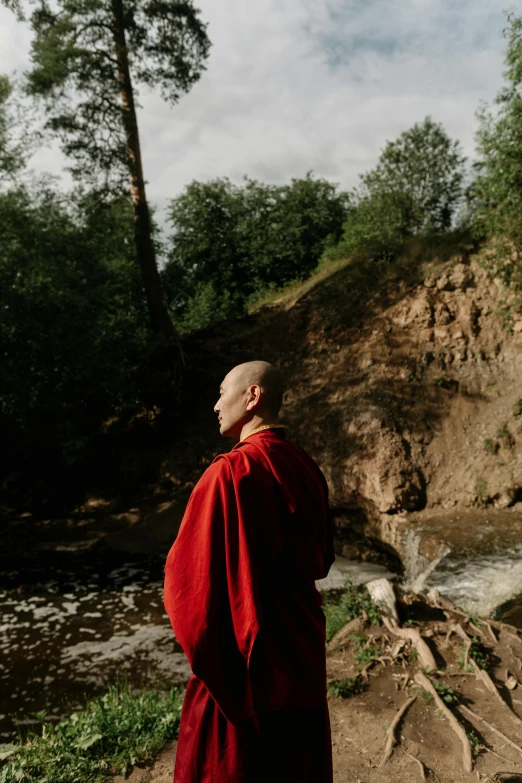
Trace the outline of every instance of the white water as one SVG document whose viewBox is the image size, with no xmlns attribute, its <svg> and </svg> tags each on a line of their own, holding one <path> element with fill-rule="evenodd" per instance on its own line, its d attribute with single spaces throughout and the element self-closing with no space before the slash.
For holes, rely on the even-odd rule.
<svg viewBox="0 0 522 783">
<path fill-rule="evenodd" d="M 437 587 L 440 593 L 467 612 L 479 616 L 489 616 L 497 607 L 522 594 L 522 544 L 504 552 L 464 559 L 443 558 L 435 569 L 426 577 L 426 587 Z"/>
</svg>

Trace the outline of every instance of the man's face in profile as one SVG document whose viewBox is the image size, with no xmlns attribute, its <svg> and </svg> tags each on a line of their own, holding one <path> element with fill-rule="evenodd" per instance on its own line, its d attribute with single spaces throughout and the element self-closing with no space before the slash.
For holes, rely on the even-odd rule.
<svg viewBox="0 0 522 783">
<path fill-rule="evenodd" d="M 226 377 L 221 384 L 220 391 L 220 396 L 217 403 L 214 407 L 214 411 L 218 414 L 221 435 L 234 438 L 239 439 L 241 431 L 244 425 L 248 420 L 247 408 L 248 402 L 248 389 L 244 389 L 233 369 Z"/>
</svg>

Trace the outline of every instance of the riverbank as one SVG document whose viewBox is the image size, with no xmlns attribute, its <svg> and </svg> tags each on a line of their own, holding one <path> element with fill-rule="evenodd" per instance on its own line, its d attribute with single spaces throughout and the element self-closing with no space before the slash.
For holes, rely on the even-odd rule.
<svg viewBox="0 0 522 783">
<path fill-rule="evenodd" d="M 496 621 L 470 617 L 435 592 L 423 597 L 397 587 L 397 623 L 379 619 L 383 612 L 364 587 L 352 587 L 343 593 L 342 599 L 325 604 L 328 631 L 327 664 L 335 783 L 346 783 L 347 779 L 361 783 L 413 783 L 432 778 L 440 783 L 460 783 L 506 781 L 521 783 L 517 771 L 522 769 L 522 630 Z M 17 758 L 16 749 L 0 771 L 0 783 L 13 783 L 17 764 L 25 760 L 26 783 L 39 783 L 44 773 L 55 783 L 92 783 L 109 779 L 114 783 L 171 783 L 175 757 L 177 731 L 182 700 L 181 691 L 162 694 L 155 691 L 140 694 L 126 688 L 112 690 L 64 723 L 54 724 L 45 721 L 44 738 L 32 738 Z M 375 586 L 386 580 L 371 581 L 370 591 L 375 596 Z M 44 770 L 43 761 L 52 765 Z"/>
<path fill-rule="evenodd" d="M 136 763 L 151 760 L 166 743 L 177 735 L 183 698 L 183 689 L 174 689 L 167 693 L 155 691 L 134 692 L 127 684 L 109 688 L 105 696 L 89 701 L 84 710 L 73 712 L 67 720 L 54 723 L 46 719 L 45 713 L 36 714 L 41 728 L 38 733 L 29 733 L 24 742 L 0 745 L 0 761 L 6 762 L 0 770 L 0 783 L 53 781 L 51 783 L 99 783 L 117 771 L 125 778 Z"/>
<path fill-rule="evenodd" d="M 522 632 L 510 626 L 470 618 L 448 603 L 427 602 L 411 594 L 405 594 L 398 604 L 401 627 L 417 633 L 436 657 L 436 668 L 428 672 L 415 644 L 398 637 L 381 625 L 370 625 L 360 617 L 330 642 L 328 652 L 329 705 L 332 733 L 334 783 L 416 783 L 429 779 L 443 783 L 521 783 L 522 747 L 520 740 L 522 725 Z M 160 754 L 154 764 L 134 769 L 128 783 L 171 783 L 176 749 L 172 742 Z M 113 783 L 124 783 L 120 777 Z"/>
</svg>

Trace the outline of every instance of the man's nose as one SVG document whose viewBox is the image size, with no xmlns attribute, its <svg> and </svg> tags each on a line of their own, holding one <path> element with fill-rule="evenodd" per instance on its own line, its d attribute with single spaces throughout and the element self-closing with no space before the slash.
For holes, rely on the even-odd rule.
<svg viewBox="0 0 522 783">
<path fill-rule="evenodd" d="M 219 401 L 215 404 L 214 408 L 214 412 L 219 413 Z"/>
</svg>

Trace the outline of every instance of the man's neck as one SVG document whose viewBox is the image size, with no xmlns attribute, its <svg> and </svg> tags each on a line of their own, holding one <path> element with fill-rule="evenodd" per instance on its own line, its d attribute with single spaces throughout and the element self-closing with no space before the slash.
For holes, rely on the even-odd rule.
<svg viewBox="0 0 522 783">
<path fill-rule="evenodd" d="M 245 438 L 256 430 L 262 427 L 267 427 L 278 423 L 278 418 L 279 417 L 275 416 L 268 418 L 258 416 L 254 416 L 254 418 L 246 424 L 243 427 L 240 434 L 240 441 Z"/>
</svg>

